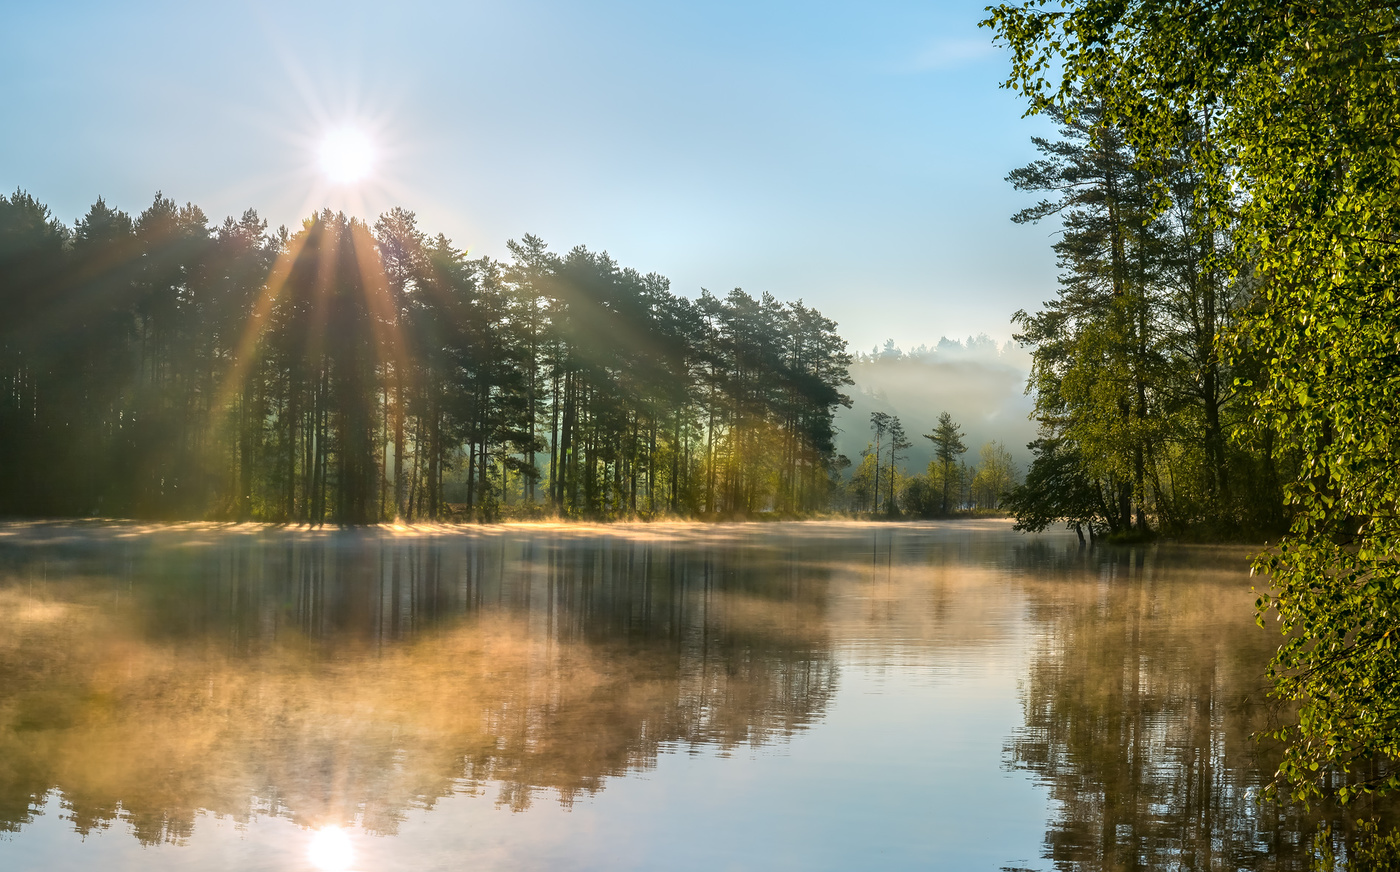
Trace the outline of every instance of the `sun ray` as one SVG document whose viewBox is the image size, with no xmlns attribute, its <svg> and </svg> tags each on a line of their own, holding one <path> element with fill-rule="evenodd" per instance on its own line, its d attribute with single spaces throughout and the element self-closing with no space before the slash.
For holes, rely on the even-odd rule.
<svg viewBox="0 0 1400 872">
<path fill-rule="evenodd" d="M 352 278 L 340 272 L 348 268 L 356 270 L 364 298 L 375 364 L 384 372 L 406 365 L 407 351 L 402 329 L 369 225 L 363 221 L 325 210 L 307 220 L 277 257 L 255 301 L 252 313 L 244 324 L 215 397 L 215 408 L 233 409 L 252 374 L 258 358 L 266 354 L 265 343 L 276 306 L 283 299 L 296 270 L 311 270 L 309 307 L 299 350 L 303 358 L 319 366 L 324 351 L 336 283 Z M 211 438 L 217 430 L 217 422 L 210 421 Z M 315 257 L 314 264 L 304 261 L 307 256 Z M 309 244 L 315 253 L 306 251 Z"/>
<path fill-rule="evenodd" d="M 363 237 L 353 234 L 351 239 L 374 334 L 376 353 L 382 366 L 402 366 L 405 360 L 405 350 L 402 332 L 384 271 L 367 224 L 363 224 Z"/>
<path fill-rule="evenodd" d="M 306 238 L 302 233 L 291 237 L 287 247 L 278 254 L 267 279 L 260 289 L 251 314 L 244 326 L 239 339 L 234 347 L 234 356 L 229 368 L 226 372 L 214 405 L 216 409 L 227 407 L 248 376 L 248 368 L 262 336 L 268 319 L 290 276 L 291 267 L 298 258 L 306 243 Z M 216 428 L 217 424 L 211 421 L 211 428 Z"/>
</svg>

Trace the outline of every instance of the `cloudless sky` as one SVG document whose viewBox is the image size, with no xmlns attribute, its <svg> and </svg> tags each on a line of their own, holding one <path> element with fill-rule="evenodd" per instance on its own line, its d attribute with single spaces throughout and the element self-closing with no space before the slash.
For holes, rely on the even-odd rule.
<svg viewBox="0 0 1400 872">
<path fill-rule="evenodd" d="M 252 206 L 274 226 L 292 226 L 323 205 L 370 217 L 396 204 L 417 212 L 421 227 L 473 252 L 505 258 L 505 240 L 534 232 L 560 252 L 578 244 L 607 251 L 624 266 L 665 274 L 683 295 L 734 288 L 805 301 L 834 319 L 857 350 L 891 338 L 904 348 L 980 332 L 1007 340 L 1012 311 L 1048 300 L 1055 288 L 1052 227 L 1012 225 L 1008 216 L 1036 198 L 1011 190 L 1004 175 L 1035 157 L 1028 138 L 1051 131 L 1045 120 L 1024 119 L 1017 95 L 997 88 L 1008 61 L 978 26 L 985 0 L 938 2 L 464 2 L 6 2 L 0 10 L 0 79 L 5 97 L 0 123 L 0 187 L 26 189 L 71 225 L 99 195 L 135 216 L 156 192 L 201 206 L 215 223 Z M 315 148 L 327 130 L 349 124 L 365 129 L 381 155 L 370 180 L 355 187 L 332 186 L 316 165 Z"/>
</svg>

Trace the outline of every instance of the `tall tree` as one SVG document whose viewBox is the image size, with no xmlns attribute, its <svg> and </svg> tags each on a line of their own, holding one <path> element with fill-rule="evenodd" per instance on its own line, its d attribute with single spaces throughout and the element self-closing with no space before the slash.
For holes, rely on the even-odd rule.
<svg viewBox="0 0 1400 872">
<path fill-rule="evenodd" d="M 949 511 L 950 484 L 953 464 L 967 449 L 962 440 L 964 435 L 950 413 L 945 411 L 940 414 L 937 425 L 933 432 L 925 435 L 935 445 L 935 459 L 942 467 L 942 494 L 939 512 L 946 515 Z"/>
<path fill-rule="evenodd" d="M 381 490 L 386 496 L 392 482 L 392 517 L 411 517 L 411 510 L 406 503 L 408 480 L 406 469 L 408 406 L 420 384 L 415 364 L 422 359 L 425 337 L 410 331 L 423 320 L 412 315 L 431 302 L 416 297 L 428 267 L 425 235 L 417 228 L 416 214 L 396 207 L 378 218 L 374 227 L 375 240 L 391 306 L 380 315 L 384 322 L 383 330 L 391 331 L 396 340 L 392 347 L 403 352 L 384 360 L 385 374 L 392 386 L 385 399 L 385 425 L 391 432 L 392 446 L 383 466 Z"/>
<path fill-rule="evenodd" d="M 872 511 L 878 511 L 878 507 L 881 493 L 880 484 L 880 474 L 882 459 L 882 444 L 884 435 L 891 423 L 891 416 L 887 413 L 880 411 L 873 411 L 870 415 L 870 425 L 875 434 L 873 446 L 874 466 L 875 472 L 873 488 Z"/>
<path fill-rule="evenodd" d="M 889 422 L 889 446 L 890 459 L 887 480 L 887 489 L 888 493 L 887 510 L 890 515 L 898 514 L 898 507 L 895 499 L 896 477 L 896 464 L 902 453 L 912 446 L 905 432 L 898 416 L 892 416 Z"/>
<path fill-rule="evenodd" d="M 20 189 L 9 197 L 0 196 L 0 310 L 7 314 L 0 322 L 0 375 L 5 389 L 0 394 L 0 472 L 0 512 L 16 515 L 25 511 L 52 513 L 65 510 L 71 486 L 61 480 L 66 470 L 53 462 L 63 455 L 57 439 L 64 434 L 54 401 L 64 386 L 58 377 L 60 360 L 53 354 L 53 338 L 65 324 L 54 295 L 63 288 L 68 261 L 69 230 L 52 216 L 48 208 Z"/>
<path fill-rule="evenodd" d="M 1400 697 L 1385 691 L 1400 672 L 1400 650 L 1394 643 L 1400 623 L 1400 520 L 1394 511 L 1400 492 L 1394 461 L 1395 403 L 1400 377 L 1394 341 L 1400 327 L 1395 291 L 1400 273 L 1394 242 L 1400 231 L 1400 146 L 1389 133 L 1400 113 L 1396 58 L 1400 51 L 1400 9 L 1393 3 L 1132 0 L 1114 4 L 1070 0 L 1052 11 L 1037 1 L 994 7 L 987 22 L 1013 50 L 1013 69 L 1007 84 L 1028 95 L 1032 111 L 1068 106 L 1079 92 L 1093 94 L 1131 139 L 1141 164 L 1159 169 L 1185 146 L 1201 176 L 1197 195 L 1221 225 L 1233 228 L 1234 262 L 1220 265 L 1254 284 L 1254 296 L 1231 345 L 1234 358 L 1263 360 L 1243 381 L 1253 390 L 1251 419 L 1240 434 L 1266 433 L 1267 449 L 1279 465 L 1298 460 L 1287 490 L 1294 518 L 1288 536 L 1258 566 L 1270 574 L 1273 591 L 1260 605 L 1276 610 L 1286 638 L 1274 663 L 1277 693 L 1300 704 L 1298 721 L 1280 733 L 1290 748 L 1281 771 L 1304 796 L 1332 790 L 1344 800 L 1362 792 L 1400 788 L 1400 771 L 1371 767 L 1375 759 L 1394 759 L 1400 743 Z M 1052 65 L 1063 71 L 1058 82 L 1043 73 Z"/>
<path fill-rule="evenodd" d="M 1083 101 L 1054 116 L 1062 124 L 1060 140 L 1033 139 L 1044 158 L 1012 172 L 1007 178 L 1019 189 L 1056 194 L 1012 217 L 1018 224 L 1058 216 L 1065 229 L 1054 246 L 1061 271 L 1059 295 L 1036 314 L 1017 311 L 1018 341 L 1034 347 L 1031 379 L 1036 399 L 1036 415 L 1049 435 L 1068 435 L 1086 448 L 1080 456 L 1092 464 L 1089 474 L 1110 489 L 1117 510 L 1107 519 L 1112 529 L 1147 528 L 1147 468 L 1158 439 L 1150 398 L 1160 395 L 1153 375 L 1159 370 L 1155 284 L 1162 234 L 1151 219 L 1152 191 L 1149 177 L 1139 169 L 1120 129 L 1106 122 L 1102 105 Z"/>
</svg>

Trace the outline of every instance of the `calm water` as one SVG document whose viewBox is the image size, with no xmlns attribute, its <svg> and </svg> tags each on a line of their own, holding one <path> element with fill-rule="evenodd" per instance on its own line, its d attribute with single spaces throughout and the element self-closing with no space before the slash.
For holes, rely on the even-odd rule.
<svg viewBox="0 0 1400 872">
<path fill-rule="evenodd" d="M 1275 762 L 1248 737 L 1271 722 L 1260 675 L 1276 639 L 1256 626 L 1242 548 L 1081 549 L 1072 535 L 1022 536 L 1000 521 L 933 525 L 822 524 L 589 528 L 509 527 L 459 533 L 317 532 L 197 526 L 13 525 L 0 527 L 0 870 L 179 869 L 297 870 L 574 869 L 1306 869 L 1317 842 L 1317 821 L 1255 798 Z"/>
</svg>

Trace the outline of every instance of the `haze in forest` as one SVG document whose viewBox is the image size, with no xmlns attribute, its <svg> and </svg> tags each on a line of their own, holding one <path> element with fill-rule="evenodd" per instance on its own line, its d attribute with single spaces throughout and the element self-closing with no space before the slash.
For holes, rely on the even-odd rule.
<svg viewBox="0 0 1400 872">
<path fill-rule="evenodd" d="M 1015 342 L 998 343 L 984 333 L 959 340 L 943 336 L 934 345 L 920 345 L 906 352 L 891 341 L 867 351 L 857 351 L 850 372 L 854 384 L 849 392 L 853 406 L 836 412 L 837 451 L 856 461 L 871 438 L 870 419 L 872 411 L 898 415 L 913 438 L 905 465 L 910 475 L 924 472 L 934 455 L 934 443 L 923 436 L 934 431 L 940 414 L 947 411 L 960 424 L 970 451 L 967 462 L 976 462 L 979 447 L 996 440 L 1008 450 L 1022 472 L 1032 460 L 1027 444 L 1036 437 L 1036 422 L 1031 418 L 1034 402 L 1025 392 L 1031 356 Z"/>
</svg>

